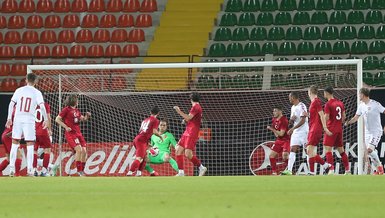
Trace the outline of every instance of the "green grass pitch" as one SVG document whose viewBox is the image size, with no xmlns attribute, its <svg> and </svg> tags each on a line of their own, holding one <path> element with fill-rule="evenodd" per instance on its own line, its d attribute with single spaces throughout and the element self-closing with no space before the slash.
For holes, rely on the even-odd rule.
<svg viewBox="0 0 385 218">
<path fill-rule="evenodd" d="M 27 218 L 34 217 L 66 218 L 79 217 L 107 217 L 116 218 L 120 217 L 185 218 L 220 218 L 229 217 L 233 218 L 254 217 L 268 218 L 273 217 L 298 218 L 321 217 L 325 218 L 344 217 L 384 217 L 385 199 L 385 193 L 384 189 L 385 177 L 381 176 L 319 176 L 313 177 L 299 176 L 283 177 L 249 176 L 235 177 L 144 177 L 140 178 L 104 177 L 82 177 L 26 178 L 0 178 L 0 218 L 13 217 Z"/>
</svg>

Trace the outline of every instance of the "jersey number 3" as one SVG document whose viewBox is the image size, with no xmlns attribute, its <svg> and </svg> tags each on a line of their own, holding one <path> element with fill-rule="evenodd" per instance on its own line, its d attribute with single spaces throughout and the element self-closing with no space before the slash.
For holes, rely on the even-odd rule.
<svg viewBox="0 0 385 218">
<path fill-rule="evenodd" d="M 31 103 L 31 98 L 27 97 L 27 99 L 26 97 L 24 102 L 24 97 L 21 98 L 20 111 L 28 112 L 30 111 Z M 24 104 L 24 108 L 23 106 Z"/>
<path fill-rule="evenodd" d="M 336 118 L 337 120 L 341 120 L 342 116 L 341 112 L 342 112 L 341 106 L 340 108 L 339 106 L 337 107 L 336 108 L 337 113 Z"/>
</svg>

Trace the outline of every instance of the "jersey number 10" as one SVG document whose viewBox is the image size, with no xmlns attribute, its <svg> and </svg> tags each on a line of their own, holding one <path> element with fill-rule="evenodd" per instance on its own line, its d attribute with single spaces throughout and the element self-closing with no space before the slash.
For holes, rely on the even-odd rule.
<svg viewBox="0 0 385 218">
<path fill-rule="evenodd" d="M 31 98 L 29 97 L 25 98 L 25 103 L 24 101 L 24 97 L 21 98 L 20 111 L 23 111 L 24 108 L 24 113 L 25 112 L 29 112 L 30 111 L 31 103 Z M 24 107 L 23 106 L 24 104 Z"/>
</svg>

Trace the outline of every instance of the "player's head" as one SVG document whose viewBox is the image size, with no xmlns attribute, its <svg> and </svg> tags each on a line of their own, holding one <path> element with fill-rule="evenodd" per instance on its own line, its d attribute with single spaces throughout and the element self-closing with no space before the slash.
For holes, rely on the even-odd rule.
<svg viewBox="0 0 385 218">
<path fill-rule="evenodd" d="M 158 115 L 160 111 L 161 110 L 157 107 L 159 106 L 155 106 L 151 109 L 151 113 L 150 111 L 151 115 Z"/>
<path fill-rule="evenodd" d="M 283 112 L 282 107 L 278 106 L 277 106 L 273 108 L 273 117 L 276 118 L 281 116 L 282 114 L 282 110 Z"/>
<path fill-rule="evenodd" d="M 192 92 L 190 95 L 190 99 L 192 102 L 196 102 L 199 103 L 200 101 L 200 96 L 198 92 Z"/>
<path fill-rule="evenodd" d="M 299 93 L 295 91 L 292 91 L 289 95 L 289 100 L 291 104 L 294 104 L 298 102 L 299 100 Z"/>
<path fill-rule="evenodd" d="M 66 106 L 75 107 L 78 105 L 78 95 L 74 94 L 70 95 L 69 95 L 65 101 Z"/>
<path fill-rule="evenodd" d="M 160 121 L 159 128 L 160 133 L 161 132 L 165 132 L 167 130 L 167 126 L 168 122 L 166 119 L 161 119 Z"/>
<path fill-rule="evenodd" d="M 361 88 L 359 92 L 359 96 L 360 100 L 362 100 L 368 98 L 369 98 L 370 92 L 371 91 L 367 88 Z"/>
<path fill-rule="evenodd" d="M 28 73 L 26 79 L 28 84 L 34 86 L 36 84 L 37 80 L 37 75 L 33 73 Z"/>
<path fill-rule="evenodd" d="M 327 99 L 333 98 L 333 95 L 334 91 L 333 87 L 329 86 L 330 87 L 326 87 L 324 90 L 324 97 Z"/>
<path fill-rule="evenodd" d="M 311 85 L 308 90 L 308 95 L 309 97 L 314 96 L 316 96 L 318 93 L 318 87 L 315 85 Z"/>
</svg>

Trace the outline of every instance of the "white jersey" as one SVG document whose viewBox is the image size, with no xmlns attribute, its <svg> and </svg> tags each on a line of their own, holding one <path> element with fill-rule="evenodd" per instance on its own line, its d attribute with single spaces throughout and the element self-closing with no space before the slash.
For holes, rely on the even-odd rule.
<svg viewBox="0 0 385 218">
<path fill-rule="evenodd" d="M 43 104 L 44 104 L 44 102 L 42 94 L 39 90 L 32 86 L 27 85 L 19 88 L 15 91 L 11 100 L 12 101 L 16 104 L 15 109 L 14 123 L 35 123 L 36 115 L 36 109 L 38 105 Z"/>
<path fill-rule="evenodd" d="M 360 103 L 357 110 L 356 115 L 362 116 L 364 117 L 365 127 L 365 131 L 372 134 L 382 134 L 381 118 L 379 114 L 384 113 L 385 109 L 380 103 L 374 100 L 370 99 L 367 105 L 363 102 Z"/>
<path fill-rule="evenodd" d="M 293 105 L 291 108 L 291 112 L 290 119 L 295 116 L 294 122 L 293 126 L 295 126 L 300 122 L 301 118 L 302 117 L 307 115 L 307 108 L 305 104 L 301 102 L 300 101 L 297 105 Z M 307 134 L 309 130 L 308 122 L 308 118 L 306 117 L 305 119 L 305 123 L 301 126 L 293 131 L 293 135 L 294 133 L 299 134 Z"/>
</svg>

